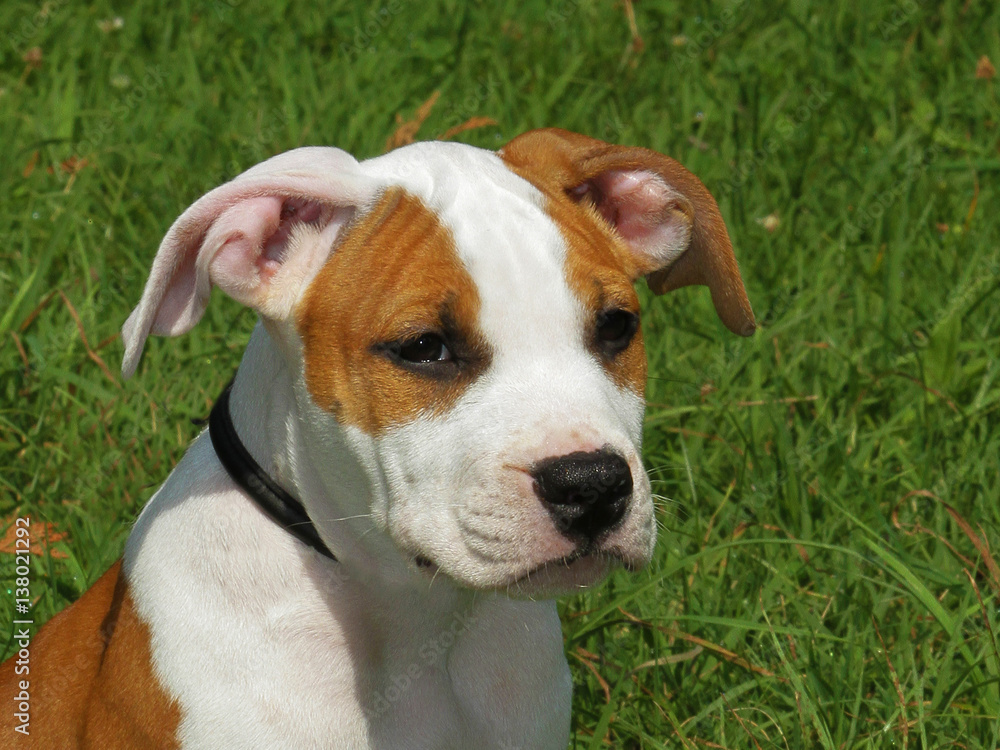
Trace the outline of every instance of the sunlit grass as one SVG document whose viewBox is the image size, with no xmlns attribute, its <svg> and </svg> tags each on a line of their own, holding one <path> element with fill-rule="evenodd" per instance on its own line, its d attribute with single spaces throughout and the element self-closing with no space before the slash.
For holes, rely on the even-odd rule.
<svg viewBox="0 0 1000 750">
<path fill-rule="evenodd" d="M 997 747 L 1000 722 L 1000 570 L 1000 232 L 997 227 L 999 88 L 980 58 L 1000 63 L 1000 15 L 990 3 L 635 3 L 636 42 L 623 5 L 594 0 L 541 3 L 325 3 L 323 7 L 247 1 L 83 6 L 55 0 L 44 6 L 11 1 L 0 6 L 0 100 L 0 300 L 0 517 L 28 516 L 68 536 L 35 560 L 36 619 L 45 620 L 81 594 L 121 553 L 130 523 L 189 443 L 244 347 L 254 316 L 217 295 L 200 325 L 185 338 L 151 341 L 136 379 L 120 382 L 117 330 L 137 300 L 159 238 L 179 212 L 204 191 L 273 153 L 303 144 L 337 145 L 361 157 L 379 154 L 398 125 L 439 90 L 418 136 L 433 137 L 476 116 L 497 121 L 456 137 L 492 149 L 529 127 L 554 125 L 667 152 L 695 171 L 719 198 L 762 329 L 752 340 L 734 339 L 717 323 L 705 289 L 684 289 L 660 300 L 645 292 L 644 330 L 650 361 L 645 455 L 659 500 L 660 544 L 652 567 L 563 603 L 567 650 L 576 681 L 574 748 L 740 748 Z"/>
</svg>

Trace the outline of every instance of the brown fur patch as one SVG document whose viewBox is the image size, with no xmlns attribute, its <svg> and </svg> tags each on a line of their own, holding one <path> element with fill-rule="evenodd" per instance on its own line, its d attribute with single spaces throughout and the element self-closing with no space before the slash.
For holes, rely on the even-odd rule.
<svg viewBox="0 0 1000 750">
<path fill-rule="evenodd" d="M 341 423 L 354 425 L 374 436 L 390 426 L 411 420 L 423 411 L 438 413 L 452 405 L 487 364 L 491 355 L 477 324 L 480 302 L 477 287 L 458 256 L 450 232 L 420 200 L 399 188 L 390 188 L 375 208 L 351 227 L 303 296 L 297 312 L 298 329 L 304 343 L 305 381 L 316 403 L 336 416 Z M 445 376 L 435 378 L 401 366 L 387 355 L 383 345 L 415 337 L 424 332 L 443 334 L 456 356 L 456 368 Z"/>
<path fill-rule="evenodd" d="M 594 322 L 600 312 L 617 308 L 629 311 L 638 316 L 640 312 L 639 301 L 632 284 L 640 273 L 631 255 L 609 225 L 591 207 L 576 203 L 567 196 L 560 182 L 552 180 L 552 172 L 543 166 L 534 169 L 532 159 L 514 162 L 501 155 L 513 171 L 533 184 L 547 197 L 546 210 L 559 228 L 567 244 L 566 267 L 567 282 L 577 298 L 582 302 Z M 618 386 L 630 389 L 641 396 L 645 390 L 647 364 L 640 326 L 628 347 L 610 359 L 603 357 L 591 341 L 591 348 Z"/>
<path fill-rule="evenodd" d="M 160 750 L 177 747 L 176 731 L 179 721 L 179 708 L 166 694 L 153 673 L 148 628 L 137 616 L 119 560 L 78 601 L 52 618 L 30 643 L 30 674 L 15 675 L 16 655 L 0 666 L 0 693 L 10 705 L 19 690 L 19 680 L 30 680 L 31 716 L 29 743 L 17 744 L 21 736 L 8 725 L 0 735 L 0 748 L 31 747 L 65 750 L 124 750 L 139 747 Z"/>
</svg>

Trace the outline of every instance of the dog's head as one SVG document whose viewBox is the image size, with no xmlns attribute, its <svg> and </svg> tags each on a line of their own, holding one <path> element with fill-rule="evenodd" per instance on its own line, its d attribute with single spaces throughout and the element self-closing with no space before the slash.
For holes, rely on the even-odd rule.
<svg viewBox="0 0 1000 750">
<path fill-rule="evenodd" d="M 287 339 L 311 429 L 346 434 L 369 478 L 368 513 L 417 569 L 442 573 L 466 587 L 548 593 L 598 581 L 614 563 L 637 569 L 649 561 L 655 538 L 653 505 L 640 451 L 646 361 L 633 282 L 643 276 L 658 294 L 690 284 L 707 284 L 722 322 L 741 336 L 754 331 L 753 317 L 717 205 L 701 182 L 676 162 L 650 150 L 615 146 L 565 131 L 540 129 L 520 136 L 495 153 L 453 143 L 418 143 L 361 164 L 337 149 L 304 148 L 275 157 L 201 198 L 176 221 L 161 246 L 142 300 L 124 327 L 126 376 L 133 372 L 148 333 L 180 334 L 201 316 L 212 284 L 254 309 Z"/>
</svg>

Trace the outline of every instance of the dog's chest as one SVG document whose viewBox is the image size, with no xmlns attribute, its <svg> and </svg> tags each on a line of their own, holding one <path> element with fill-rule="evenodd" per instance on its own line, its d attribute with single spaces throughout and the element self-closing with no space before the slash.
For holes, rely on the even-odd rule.
<svg viewBox="0 0 1000 750">
<path fill-rule="evenodd" d="M 202 470 L 202 488 L 210 491 L 196 503 L 184 502 L 183 470 L 170 478 L 136 525 L 144 544 L 125 559 L 138 609 L 150 628 L 154 669 L 167 694 L 178 700 L 180 747 L 438 749 L 523 747 L 563 748 L 569 723 L 570 680 L 553 602 L 525 602 L 484 595 L 470 597 L 467 604 L 430 598 L 420 593 L 374 596 L 362 573 L 347 575 L 316 554 L 303 559 L 285 533 L 233 492 L 217 492 Z M 179 468 L 188 469 L 206 446 L 197 444 Z M 224 541 L 226 565 L 219 564 L 218 549 Z"/>
<path fill-rule="evenodd" d="M 559 748 L 564 745 L 570 710 L 570 682 L 553 603 L 520 603 L 505 601 L 434 622 L 376 623 L 361 617 L 334 620 L 321 616 L 313 601 L 304 600 L 279 604 L 281 612 L 257 624 L 242 624 L 242 637 L 251 636 L 254 644 L 219 642 L 215 654 L 202 654 L 202 659 L 219 667 L 210 696 L 198 685 L 181 697 L 183 747 L 366 748 L 385 750 L 466 750 L 470 748 Z M 412 601 L 400 605 L 400 610 L 412 612 Z"/>
</svg>

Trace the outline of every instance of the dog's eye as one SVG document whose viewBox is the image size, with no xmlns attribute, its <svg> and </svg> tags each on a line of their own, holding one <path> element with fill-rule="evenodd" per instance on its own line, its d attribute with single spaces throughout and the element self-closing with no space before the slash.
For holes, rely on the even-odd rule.
<svg viewBox="0 0 1000 750">
<path fill-rule="evenodd" d="M 461 338 L 432 331 L 425 331 L 414 335 L 409 335 L 395 340 L 374 344 L 371 349 L 372 353 L 386 358 L 396 366 L 422 377 L 440 380 L 450 380 L 475 359 L 468 352 L 468 347 L 464 346 Z"/>
<path fill-rule="evenodd" d="M 638 316 L 621 308 L 600 312 L 597 317 L 596 334 L 598 346 L 606 356 L 613 356 L 627 348 L 633 337 L 638 327 Z"/>
<path fill-rule="evenodd" d="M 423 333 L 418 337 L 399 343 L 396 353 L 400 360 L 413 364 L 426 364 L 451 361 L 453 357 L 444 340 L 440 335 L 433 333 Z"/>
</svg>

